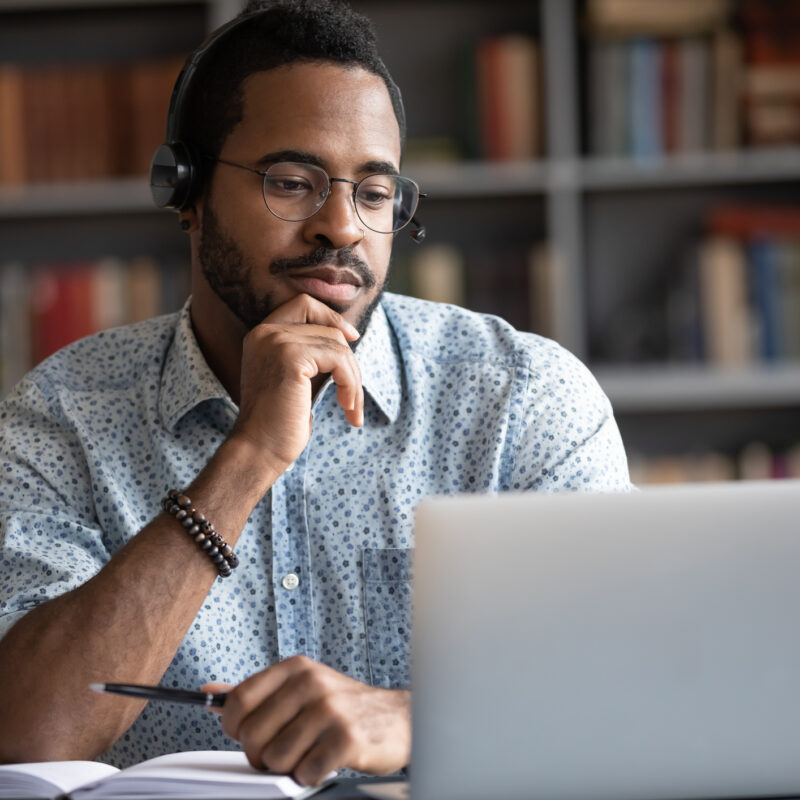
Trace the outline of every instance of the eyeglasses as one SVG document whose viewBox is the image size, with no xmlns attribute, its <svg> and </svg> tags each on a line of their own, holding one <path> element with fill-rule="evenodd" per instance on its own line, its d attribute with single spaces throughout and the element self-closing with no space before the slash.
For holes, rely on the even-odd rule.
<svg viewBox="0 0 800 800">
<path fill-rule="evenodd" d="M 334 181 L 353 185 L 352 198 L 358 218 L 369 229 L 377 233 L 395 234 L 412 222 L 418 227 L 410 234 L 420 243 L 426 234 L 414 216 L 420 199 L 426 197 L 412 179 L 392 174 L 370 174 L 357 181 L 341 178 L 332 178 L 318 165 L 300 162 L 281 162 L 273 164 L 266 170 L 259 170 L 219 158 L 206 156 L 209 160 L 248 171 L 263 176 L 262 192 L 266 207 L 277 218 L 287 221 L 298 222 L 309 218 L 319 211 L 329 196 Z"/>
</svg>

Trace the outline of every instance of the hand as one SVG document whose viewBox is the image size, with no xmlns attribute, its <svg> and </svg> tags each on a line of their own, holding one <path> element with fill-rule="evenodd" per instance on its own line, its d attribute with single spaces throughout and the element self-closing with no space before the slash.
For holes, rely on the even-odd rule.
<svg viewBox="0 0 800 800">
<path fill-rule="evenodd" d="M 303 785 L 318 785 L 329 772 L 343 767 L 378 775 L 390 774 L 409 763 L 411 742 L 410 695 L 409 691 L 373 688 L 303 656 L 295 656 L 257 673 L 230 690 L 223 707 L 219 711 L 224 732 L 241 743 L 251 765 L 293 775 Z M 203 691 L 219 692 L 227 688 L 218 683 L 203 686 Z"/>
<path fill-rule="evenodd" d="M 358 331 L 339 314 L 309 295 L 301 294 L 279 307 L 246 335 L 243 345 L 241 376 L 240 412 L 232 436 L 243 436 L 257 445 L 260 451 L 270 455 L 280 464 L 288 466 L 298 457 L 307 444 L 311 428 L 312 381 L 329 372 L 337 386 L 337 397 L 349 423 L 355 426 L 362 426 L 364 396 L 358 364 L 348 343 L 358 338 Z"/>
</svg>

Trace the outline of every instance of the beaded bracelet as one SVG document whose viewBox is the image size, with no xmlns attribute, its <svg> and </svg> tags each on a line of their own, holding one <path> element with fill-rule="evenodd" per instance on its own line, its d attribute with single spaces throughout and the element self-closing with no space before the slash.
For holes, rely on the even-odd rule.
<svg viewBox="0 0 800 800">
<path fill-rule="evenodd" d="M 216 531 L 211 523 L 193 507 L 191 500 L 184 494 L 174 489 L 169 491 L 167 496 L 162 500 L 161 504 L 164 511 L 174 516 L 199 546 L 210 558 L 217 568 L 220 577 L 227 577 L 231 575 L 234 568 L 238 565 L 239 561 L 232 549 Z"/>
</svg>

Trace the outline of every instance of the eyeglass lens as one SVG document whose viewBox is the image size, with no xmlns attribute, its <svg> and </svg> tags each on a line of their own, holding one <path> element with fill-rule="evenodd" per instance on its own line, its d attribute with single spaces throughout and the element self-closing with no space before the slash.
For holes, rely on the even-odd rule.
<svg viewBox="0 0 800 800">
<path fill-rule="evenodd" d="M 299 221 L 309 218 L 321 208 L 330 193 L 330 179 L 324 170 L 314 165 L 291 162 L 282 162 L 271 166 L 264 175 L 263 196 L 268 209 L 277 217 L 289 221 Z M 414 182 L 401 176 L 374 174 L 364 178 L 354 186 L 355 205 L 358 216 L 365 226 L 376 232 L 393 233 L 402 229 L 414 216 L 419 198 L 419 190 Z"/>
</svg>

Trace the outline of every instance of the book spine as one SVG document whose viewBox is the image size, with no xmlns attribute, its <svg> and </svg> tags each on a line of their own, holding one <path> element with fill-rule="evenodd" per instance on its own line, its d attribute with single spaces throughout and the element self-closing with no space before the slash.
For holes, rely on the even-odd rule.
<svg viewBox="0 0 800 800">
<path fill-rule="evenodd" d="M 657 42 L 648 38 L 641 38 L 633 41 L 630 46 L 631 94 L 631 129 L 632 155 L 635 159 L 646 162 L 663 156 L 664 149 L 661 135 L 663 128 L 661 120 L 662 101 L 661 94 L 661 50 Z"/>
</svg>

